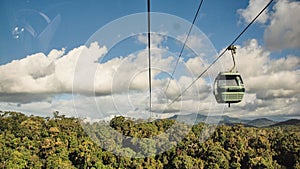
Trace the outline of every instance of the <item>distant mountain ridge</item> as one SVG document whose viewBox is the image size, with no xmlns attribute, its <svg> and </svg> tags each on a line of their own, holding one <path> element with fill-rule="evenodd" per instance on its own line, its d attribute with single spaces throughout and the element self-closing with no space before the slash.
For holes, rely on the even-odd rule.
<svg viewBox="0 0 300 169">
<path fill-rule="evenodd" d="M 279 122 L 271 120 L 267 118 L 260 118 L 252 120 L 248 120 L 232 117 L 226 115 L 222 116 L 208 116 L 200 114 L 194 113 L 190 114 L 184 115 L 175 115 L 169 118 L 177 121 L 186 123 L 187 124 L 197 124 L 202 122 L 210 124 L 224 124 L 228 125 L 239 124 L 243 124 L 244 126 L 255 127 L 269 127 L 278 126 L 293 125 L 300 126 L 300 120 L 295 119 L 291 119 L 286 121 Z"/>
<path fill-rule="evenodd" d="M 274 121 L 266 118 L 258 118 L 260 119 L 255 119 L 248 122 L 247 125 L 251 126 L 260 127 L 267 127 L 275 124 L 278 123 Z"/>
<path fill-rule="evenodd" d="M 236 118 L 224 115 L 225 116 L 208 116 L 200 114 L 194 113 L 190 114 L 184 115 L 175 115 L 169 118 L 177 121 L 186 123 L 187 124 L 195 124 L 203 122 L 205 123 L 212 124 L 231 124 L 240 123 L 245 124 L 249 122 L 249 120 L 239 119 L 241 118 Z"/>
<path fill-rule="evenodd" d="M 279 122 L 275 124 L 271 125 L 271 127 L 282 126 L 289 126 L 293 125 L 296 126 L 300 126 L 300 120 L 298 119 L 289 119 L 291 120 L 282 121 L 284 122 Z"/>
</svg>

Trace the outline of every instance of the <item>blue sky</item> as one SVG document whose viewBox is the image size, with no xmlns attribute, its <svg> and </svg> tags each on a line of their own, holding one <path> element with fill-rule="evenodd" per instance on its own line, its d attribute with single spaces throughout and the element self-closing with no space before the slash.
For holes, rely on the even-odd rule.
<svg viewBox="0 0 300 169">
<path fill-rule="evenodd" d="M 4 73 L 0 79 L 0 110 L 14 110 L 47 115 L 54 110 L 58 110 L 64 113 L 83 112 L 103 111 L 105 115 L 96 116 L 92 118 L 102 118 L 113 115 L 106 112 L 121 111 L 128 111 L 128 116 L 136 116 L 136 110 L 146 111 L 144 101 L 133 103 L 136 97 L 141 96 L 140 100 L 147 100 L 146 90 L 147 86 L 143 77 L 146 73 L 142 67 L 134 67 L 137 63 L 144 65 L 139 59 L 147 61 L 141 58 L 145 53 L 144 35 L 135 34 L 128 38 L 124 39 L 110 50 L 106 48 L 105 42 L 99 41 L 90 46 L 86 43 L 94 39 L 101 39 L 101 29 L 113 22 L 120 22 L 126 15 L 130 19 L 134 14 L 147 12 L 146 1 L 138 0 L 110 0 L 73 1 L 1 0 L 0 5 L 0 73 Z M 285 116 L 299 118 L 299 103 L 300 93 L 299 84 L 300 44 L 299 19 L 291 16 L 299 16 L 300 3 L 292 0 L 278 0 L 273 2 L 266 12 L 242 36 L 237 42 L 238 50 L 238 66 L 243 74 L 247 92 L 242 103 L 230 109 L 216 106 L 223 114 L 238 117 L 247 118 L 268 117 L 279 119 Z M 207 48 L 197 47 L 201 42 L 208 46 L 217 54 L 227 47 L 249 22 L 264 6 L 267 2 L 263 0 L 226 1 L 204 0 L 201 10 L 195 24 L 195 32 L 190 38 L 189 45 L 199 53 Z M 174 18 L 174 24 L 179 23 L 183 24 L 186 31 L 177 34 L 177 40 L 183 41 L 188 29 L 187 23 L 192 21 L 200 1 L 190 0 L 151 0 L 151 11 L 178 17 L 178 21 Z M 173 41 L 167 29 L 153 36 L 153 64 L 157 63 L 157 74 L 163 74 L 158 70 L 165 68 L 165 72 L 170 72 L 172 64 L 182 45 Z M 91 79 L 100 83 L 93 86 L 95 95 L 91 98 L 89 89 L 85 85 L 86 89 L 80 97 L 75 97 L 75 111 L 72 99 L 72 86 L 74 74 L 78 68 L 74 68 L 74 58 L 85 63 L 80 57 L 76 58 L 78 51 L 89 54 L 90 58 L 86 62 L 91 61 L 89 67 Z M 214 79 L 214 75 L 222 68 L 214 68 L 206 79 L 200 81 L 195 89 L 199 92 L 198 99 L 192 99 L 189 95 L 183 101 L 185 106 L 194 105 L 202 100 L 199 111 L 209 113 L 209 107 L 216 104 L 211 102 L 211 83 L 207 79 Z M 178 71 L 177 87 L 182 90 L 191 77 L 191 73 L 184 73 L 190 71 L 196 75 L 201 69 L 196 66 L 209 64 L 214 57 L 211 52 L 207 58 L 195 57 L 191 58 L 183 57 L 180 74 Z M 218 64 L 225 67 L 232 66 L 230 55 L 226 55 Z M 134 26 L 145 26 L 138 20 L 122 27 L 113 27 L 116 31 Z M 155 86 L 158 91 L 167 82 L 156 78 Z M 175 105 L 170 112 L 192 112 L 181 107 L 180 111 Z M 93 64 L 108 53 L 109 57 L 105 59 L 105 64 Z M 157 91 L 154 98 L 159 108 L 161 92 Z M 137 93 L 133 95 L 123 94 L 132 89 Z M 114 86 L 118 84 L 115 88 L 107 92 L 105 86 Z M 115 70 L 122 70 L 128 74 L 123 74 Z M 152 22 L 160 19 L 154 16 Z M 162 60 L 155 61 L 155 55 Z M 113 78 L 118 78 L 124 80 L 120 82 Z M 190 49 L 184 52 L 189 56 Z M 89 106 L 96 101 L 96 106 Z M 79 81 L 87 80 L 80 77 Z M 123 82 L 126 87 L 122 88 Z"/>
<path fill-rule="evenodd" d="M 146 8 L 146 1 L 135 0 L 125 1 L 120 0 L 112 1 L 95 1 L 86 2 L 76 1 L 10 1 L 1 1 L 1 40 L 2 48 L 0 51 L 1 58 L 0 63 L 7 63 L 14 59 L 21 58 L 27 55 L 41 51 L 47 53 L 54 48 L 56 49 L 65 48 L 69 50 L 85 43 L 88 38 L 97 30 L 106 24 L 114 20 L 124 16 L 136 13 L 145 12 Z M 232 1 L 220 1 L 216 3 L 215 1 L 205 1 L 196 24 L 204 33 L 208 35 L 216 48 L 220 49 L 228 45 L 243 28 L 246 24 L 236 24 L 240 17 L 236 12 L 236 9 L 247 7 L 247 1 Z M 38 12 L 44 13 L 49 19 L 53 19 L 58 15 L 62 16 L 58 27 L 46 48 L 40 49 L 35 46 L 26 45 L 25 43 L 33 43 L 34 39 L 30 38 L 22 39 L 26 31 L 21 36 L 19 39 L 14 39 L 12 33 L 13 29 L 17 26 L 21 27 L 25 22 L 29 22 L 34 29 L 39 33 L 46 27 L 46 22 Z M 172 14 L 192 22 L 199 3 L 199 1 L 191 1 L 187 2 L 180 0 L 170 1 L 157 1 L 153 0 L 151 3 L 151 11 Z M 255 25 L 241 38 L 240 42 L 250 37 L 255 38 L 262 37 L 263 29 L 259 29 L 259 26 Z"/>
</svg>

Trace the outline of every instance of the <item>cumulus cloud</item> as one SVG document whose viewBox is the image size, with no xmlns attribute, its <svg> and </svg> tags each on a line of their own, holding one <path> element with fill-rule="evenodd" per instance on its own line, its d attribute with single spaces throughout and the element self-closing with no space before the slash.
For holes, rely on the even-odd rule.
<svg viewBox="0 0 300 169">
<path fill-rule="evenodd" d="M 105 47 L 99 47 L 98 44 L 91 44 L 90 48 L 83 46 L 76 48 L 72 50 L 66 54 L 64 54 L 64 49 L 60 50 L 52 50 L 48 56 L 42 53 L 33 54 L 22 59 L 13 61 L 5 65 L 0 66 L 0 72 L 1 76 L 0 79 L 1 83 L 0 88 L 0 100 L 3 101 L 10 100 L 8 101 L 24 102 L 24 103 L 44 98 L 45 99 L 54 94 L 59 93 L 71 93 L 72 91 L 74 73 L 78 57 L 83 54 L 87 56 L 86 58 L 91 58 L 95 55 L 98 57 L 104 56 L 102 55 L 106 53 Z"/>
<path fill-rule="evenodd" d="M 271 20 L 270 23 L 266 29 L 265 28 L 264 37 L 265 41 L 269 49 L 277 51 L 285 49 L 289 49 L 298 48 L 300 47 L 300 16 L 300 2 L 298 1 L 280 0 L 275 4 L 273 8 L 274 12 L 270 15 Z"/>
<path fill-rule="evenodd" d="M 266 28 L 264 32 L 264 40 L 269 50 L 274 51 L 279 51 L 287 49 L 296 49 L 300 47 L 300 17 L 296 17 L 300 15 L 300 2 L 291 0 L 280 0 L 276 2 L 271 11 L 265 10 L 260 16 L 257 20 L 259 23 L 263 24 Z M 248 23 L 253 19 L 267 2 L 263 0 L 250 0 L 248 5 L 246 9 L 238 9 L 237 13 L 238 13 L 245 22 Z"/>
<path fill-rule="evenodd" d="M 82 46 L 73 49 L 66 53 L 64 49 L 60 50 L 53 50 L 47 55 L 40 53 L 34 54 L 8 64 L 0 66 L 0 73 L 4 75 L 0 77 L 0 101 L 9 103 L 13 102 L 18 104 L 29 105 L 34 105 L 34 102 L 43 102 L 53 104 L 56 100 L 55 96 L 60 95 L 64 93 L 75 94 L 75 105 L 81 105 L 86 102 L 86 99 L 82 100 L 82 94 L 87 98 L 95 98 L 94 102 L 98 104 L 104 112 L 129 112 L 134 110 L 140 111 L 149 109 L 148 80 L 148 52 L 147 47 L 141 50 L 124 57 L 115 57 L 103 63 L 98 61 L 107 54 L 107 50 L 105 46 L 101 46 L 97 43 L 91 43 L 90 46 Z M 200 59 L 191 58 L 186 62 L 182 61 L 178 66 L 178 70 L 172 79 L 169 75 L 175 62 L 174 55 L 170 54 L 167 47 L 163 47 L 159 45 L 166 39 L 160 35 L 155 35 L 152 47 L 151 48 L 152 76 L 153 106 L 157 112 L 170 111 L 178 111 L 180 107 L 175 105 L 166 107 L 167 100 L 171 100 L 179 94 L 193 80 L 194 76 L 191 69 L 197 69 L 190 66 Z M 208 97 L 209 90 L 209 86 L 205 81 L 201 79 L 189 90 L 180 99 L 190 104 L 188 112 L 197 111 L 196 108 L 191 109 L 193 99 L 204 98 Z M 169 79 L 170 81 L 170 89 L 165 92 L 164 90 Z M 77 112 L 88 112 L 83 108 L 77 108 Z M 141 34 L 138 38 L 143 43 L 143 37 Z M 80 99 L 76 99 L 78 95 Z M 98 109 L 97 105 L 94 109 Z"/>
<path fill-rule="evenodd" d="M 183 35 L 181 35 L 177 37 L 182 43 L 184 43 L 186 41 L 185 47 L 191 49 L 203 48 L 203 46 L 207 45 L 205 39 L 206 41 L 205 37 L 201 37 L 193 35 L 190 35 L 187 40 L 186 37 L 187 39 L 187 34 Z M 183 44 L 180 44 L 181 47 Z"/>
<path fill-rule="evenodd" d="M 128 89 L 135 90 L 139 90 L 144 91 L 148 89 L 148 54 L 147 50 L 143 50 L 135 54 L 132 54 L 125 58 L 121 59 L 115 59 L 118 60 L 118 64 L 114 59 L 104 64 L 99 65 L 96 78 L 95 77 L 95 82 L 102 82 L 101 80 L 104 76 L 108 76 L 110 79 L 110 81 L 102 81 L 105 83 L 111 84 L 110 88 L 112 92 L 122 92 L 130 90 Z M 162 49 L 153 47 L 151 51 L 152 59 L 151 61 L 153 66 L 151 71 L 152 79 L 152 85 L 155 87 L 162 87 L 163 80 L 156 78 L 160 73 L 164 71 L 168 72 L 170 63 L 174 60 L 170 57 L 164 58 L 165 49 Z M 95 84 L 96 91 L 100 90 L 103 86 L 100 84 Z M 101 73 L 105 71 L 105 74 Z"/>
<path fill-rule="evenodd" d="M 299 107 L 300 109 L 299 102 L 299 95 L 294 95 L 294 97 L 286 98 L 281 98 L 281 97 L 274 99 L 267 100 L 256 98 L 256 94 L 251 94 L 247 93 L 246 96 L 245 100 L 247 100 L 247 102 L 243 102 L 243 103 L 233 107 L 231 107 L 235 110 L 228 110 L 226 113 L 227 115 L 245 118 L 247 117 L 251 118 L 264 117 L 272 118 L 276 120 L 282 120 L 289 119 L 289 117 L 295 118 L 295 117 L 299 118 Z"/>
<path fill-rule="evenodd" d="M 167 35 L 166 37 L 165 33 L 152 33 L 150 34 L 151 36 L 150 40 L 151 46 L 156 46 L 161 45 L 161 43 L 167 39 Z M 137 40 L 141 43 L 148 45 L 148 36 L 149 35 L 141 34 L 137 36 Z"/>
<path fill-rule="evenodd" d="M 93 43 L 88 46 L 81 46 L 66 53 L 64 49 L 60 50 L 53 50 L 47 55 L 39 53 L 28 56 L 23 59 L 14 61 L 8 64 L 0 66 L 0 99 L 1 105 L 4 109 L 17 110 L 29 112 L 30 109 L 37 112 L 41 106 L 40 112 L 51 112 L 56 110 L 69 113 L 69 115 L 84 117 L 89 117 L 93 119 L 103 119 L 117 115 L 140 117 L 149 117 L 148 58 L 147 47 L 125 57 L 116 56 L 103 63 L 98 61 L 107 54 L 106 46 L 101 46 L 97 43 Z M 265 112 L 271 112 L 272 115 L 279 114 L 285 111 L 292 115 L 297 114 L 299 109 L 298 103 L 300 98 L 300 91 L 299 87 L 300 82 L 299 71 L 300 60 L 299 56 L 289 55 L 284 58 L 272 58 L 270 52 L 258 44 L 257 40 L 253 39 L 248 41 L 241 46 L 237 46 L 237 53 L 236 57 L 237 67 L 245 82 L 246 92 L 244 100 L 230 109 L 229 115 L 236 116 L 246 112 L 248 116 L 258 116 Z M 199 112 L 206 114 L 210 113 L 215 114 L 222 113 L 222 105 L 217 104 L 212 93 L 212 83 L 218 72 L 230 69 L 232 65 L 231 55 L 228 51 L 209 71 L 205 77 L 201 78 L 176 101 L 172 105 L 167 105 L 194 81 L 196 77 L 209 63 L 205 56 L 185 57 L 180 60 L 177 70 L 172 78 L 168 74 L 172 71 L 177 55 L 171 55 L 167 48 L 161 45 L 153 45 L 151 49 L 152 57 L 152 109 L 158 117 L 169 116 L 180 113 L 185 114 Z M 73 99 L 70 97 L 59 99 L 56 96 L 66 93 L 71 96 L 73 91 Z M 152 43 L 161 44 L 164 40 L 157 36 L 158 40 Z M 169 89 L 165 91 L 166 85 L 170 79 Z M 285 107 L 280 110 L 280 106 Z"/>
<path fill-rule="evenodd" d="M 267 3 L 267 1 L 263 0 L 249 0 L 249 3 L 246 9 L 238 9 L 238 13 L 246 23 L 250 23 L 263 8 Z M 268 20 L 268 12 L 266 9 L 259 17 L 257 20 L 260 23 L 266 23 Z"/>
<path fill-rule="evenodd" d="M 124 57 L 118 56 L 113 57 L 104 62 L 100 62 L 106 55 L 107 51 L 106 47 L 95 42 L 87 46 L 81 46 L 73 49 L 66 53 L 64 49 L 60 50 L 53 50 L 47 55 L 40 53 L 34 54 L 8 64 L 0 66 L 0 73 L 4 75 L 0 77 L 0 99 L 1 105 L 4 109 L 17 110 L 27 112 L 31 109 L 34 112 L 39 112 L 50 113 L 57 110 L 73 116 L 88 117 L 95 119 L 103 119 L 117 115 L 128 115 L 136 117 L 149 117 L 149 111 L 148 52 L 146 46 L 140 50 Z M 157 34 L 153 34 L 151 43 L 152 83 L 152 109 L 158 117 L 167 116 L 161 114 L 186 113 L 191 113 L 198 112 L 199 108 L 208 110 L 211 105 L 209 104 L 212 100 L 210 95 L 211 89 L 209 82 L 205 79 L 200 79 L 176 101 L 171 105 L 166 105 L 181 93 L 195 78 L 195 73 L 199 72 L 198 64 L 204 65 L 204 59 L 194 54 L 181 60 L 173 77 L 169 76 L 177 59 L 177 55 L 169 51 L 167 46 L 162 46 L 163 42 L 169 40 L 163 35 Z M 145 35 L 142 34 L 137 36 L 137 40 L 141 43 L 145 43 Z M 198 41 L 193 37 L 189 45 L 199 45 Z M 58 96 L 66 97 L 63 94 L 72 95 L 73 93 L 73 98 L 67 97 L 69 99 L 59 99 Z M 170 79 L 170 85 L 168 90 L 166 90 L 166 84 Z M 37 110 L 40 105 L 41 107 L 40 111 Z M 201 104 L 198 100 L 202 100 Z"/>
</svg>

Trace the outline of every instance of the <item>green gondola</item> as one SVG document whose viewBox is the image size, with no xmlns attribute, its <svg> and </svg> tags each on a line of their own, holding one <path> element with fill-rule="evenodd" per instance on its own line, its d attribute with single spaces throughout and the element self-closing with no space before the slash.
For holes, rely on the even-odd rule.
<svg viewBox="0 0 300 169">
<path fill-rule="evenodd" d="M 214 94 L 217 102 L 220 103 L 237 103 L 241 101 L 242 101 L 245 92 L 245 88 L 241 76 L 238 72 L 220 72 L 215 80 L 214 88 Z"/>
<path fill-rule="evenodd" d="M 230 103 L 237 103 L 242 101 L 245 91 L 245 89 L 243 81 L 241 75 L 236 71 L 237 70 L 233 71 L 235 68 L 235 62 L 234 58 L 235 50 L 236 49 L 234 46 L 230 46 L 227 50 L 231 50 L 234 64 L 233 68 L 230 71 L 226 72 L 220 72 L 216 78 L 214 84 L 214 90 L 213 92 L 217 102 L 220 103 L 228 103 L 230 108 Z"/>
</svg>

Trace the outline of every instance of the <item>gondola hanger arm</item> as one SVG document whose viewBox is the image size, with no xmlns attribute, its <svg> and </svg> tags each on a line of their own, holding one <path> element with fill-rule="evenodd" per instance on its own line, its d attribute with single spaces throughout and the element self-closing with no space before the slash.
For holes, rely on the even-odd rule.
<svg viewBox="0 0 300 169">
<path fill-rule="evenodd" d="M 232 51 L 231 52 L 232 57 L 233 61 L 233 66 L 230 70 L 229 72 L 233 72 L 235 70 L 236 66 L 236 64 L 234 56 L 236 53 L 236 49 L 237 49 L 234 45 L 230 45 L 227 49 L 228 50 Z"/>
</svg>

